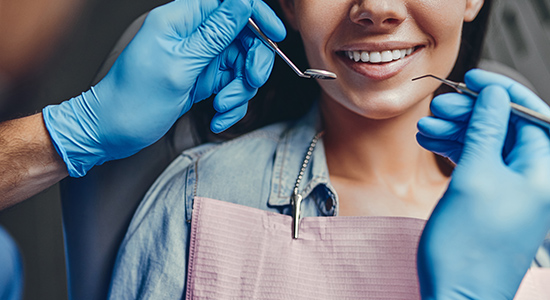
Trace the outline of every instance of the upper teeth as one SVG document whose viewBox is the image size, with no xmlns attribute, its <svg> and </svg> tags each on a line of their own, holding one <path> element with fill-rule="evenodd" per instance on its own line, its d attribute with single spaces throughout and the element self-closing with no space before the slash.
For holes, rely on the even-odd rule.
<svg viewBox="0 0 550 300">
<path fill-rule="evenodd" d="M 390 62 L 394 60 L 398 60 L 403 58 L 410 54 L 414 51 L 414 47 L 410 48 L 397 50 L 375 51 L 345 51 L 346 56 L 350 59 L 356 62 L 362 61 L 363 62 L 377 63 Z"/>
</svg>

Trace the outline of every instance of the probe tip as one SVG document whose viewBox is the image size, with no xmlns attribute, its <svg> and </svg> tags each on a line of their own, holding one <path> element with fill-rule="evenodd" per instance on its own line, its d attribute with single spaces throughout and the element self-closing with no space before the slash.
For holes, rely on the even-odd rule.
<svg viewBox="0 0 550 300">
<path fill-rule="evenodd" d="M 419 77 L 413 78 L 412 81 L 414 81 L 425 78 L 430 77 L 434 78 L 439 79 L 439 78 L 433 75 L 429 74 L 428 75 L 424 75 Z"/>
</svg>

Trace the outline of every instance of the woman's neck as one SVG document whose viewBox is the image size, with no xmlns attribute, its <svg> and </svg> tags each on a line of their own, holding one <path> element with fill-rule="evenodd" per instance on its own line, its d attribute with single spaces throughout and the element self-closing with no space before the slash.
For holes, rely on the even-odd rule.
<svg viewBox="0 0 550 300">
<path fill-rule="evenodd" d="M 321 103 L 325 129 L 324 141 L 330 176 L 358 183 L 377 184 L 384 184 L 397 191 L 408 186 L 441 180 L 442 176 L 435 155 L 427 151 L 418 145 L 416 141 L 416 124 L 419 119 L 429 114 L 429 98 L 421 102 L 404 113 L 396 117 L 379 120 L 368 119 L 346 108 L 337 102 L 324 99 Z"/>
</svg>

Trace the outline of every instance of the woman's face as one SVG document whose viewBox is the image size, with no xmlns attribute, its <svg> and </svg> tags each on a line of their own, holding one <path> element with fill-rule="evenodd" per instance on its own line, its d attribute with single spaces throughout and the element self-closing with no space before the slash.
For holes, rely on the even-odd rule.
<svg viewBox="0 0 550 300">
<path fill-rule="evenodd" d="M 463 22 L 473 21 L 483 4 L 483 0 L 280 0 L 288 19 L 294 28 L 300 32 L 311 68 L 330 70 L 338 75 L 338 79 L 333 81 L 319 81 L 323 91 L 323 100 L 335 101 L 350 110 L 365 117 L 375 119 L 384 119 L 398 116 L 423 100 L 431 98 L 433 93 L 440 84 L 430 79 L 412 82 L 411 79 L 426 74 L 432 74 L 447 78 L 453 67 L 459 52 Z"/>
</svg>

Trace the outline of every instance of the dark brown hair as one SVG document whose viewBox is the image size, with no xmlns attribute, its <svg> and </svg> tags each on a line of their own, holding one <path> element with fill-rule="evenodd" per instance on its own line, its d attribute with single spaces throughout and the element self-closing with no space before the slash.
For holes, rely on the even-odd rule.
<svg viewBox="0 0 550 300">
<path fill-rule="evenodd" d="M 320 96 L 320 88 L 315 80 L 299 78 L 281 59 L 276 58 L 274 69 L 267 83 L 259 90 L 257 95 L 249 102 L 249 110 L 244 119 L 225 132 L 217 136 L 216 138 L 229 139 L 272 123 L 299 118 L 308 111 L 312 104 Z M 485 0 L 483 7 L 474 21 L 464 24 L 461 47 L 458 58 L 448 79 L 462 81 L 465 73 L 469 70 L 476 67 L 482 54 L 483 43 L 488 24 L 492 0 Z M 191 113 L 200 137 L 203 142 L 212 139 L 212 134 L 209 129 L 209 124 L 215 112 L 212 107 L 212 99 L 208 99 L 195 105 Z M 303 45 L 299 33 L 286 26 L 288 30 L 287 38 L 278 45 L 296 64 L 302 70 L 306 69 L 308 65 Z M 284 16 L 277 0 L 265 0 L 279 16 Z M 439 94 L 451 91 L 447 88 L 442 86 L 435 92 Z"/>
</svg>

